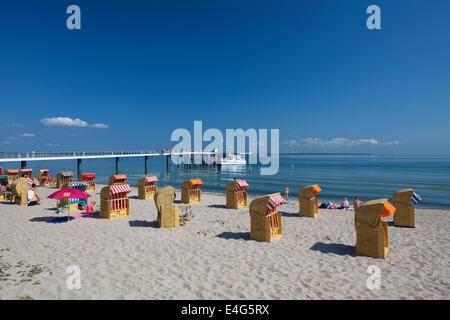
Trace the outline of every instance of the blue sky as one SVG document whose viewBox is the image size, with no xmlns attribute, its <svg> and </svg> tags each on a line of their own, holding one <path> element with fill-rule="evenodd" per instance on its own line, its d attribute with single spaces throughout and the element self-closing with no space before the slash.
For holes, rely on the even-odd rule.
<svg viewBox="0 0 450 320">
<path fill-rule="evenodd" d="M 450 1 L 382 1 L 378 0 L 258 1 L 243 0 L 173 1 L 17 1 L 2 4 L 0 15 L 0 106 L 1 112 L 0 151 L 32 151 L 142 150 L 174 146 L 169 137 L 175 128 L 193 129 L 193 120 L 203 120 L 203 128 L 276 128 L 280 129 L 281 151 L 310 152 L 354 152 L 435 154 L 450 153 L 450 52 Z M 381 30 L 367 30 L 365 9 L 373 3 L 381 7 Z M 81 30 L 68 30 L 66 8 L 73 3 L 81 7 Z M 82 121 L 47 121 L 42 119 L 65 117 Z"/>
</svg>

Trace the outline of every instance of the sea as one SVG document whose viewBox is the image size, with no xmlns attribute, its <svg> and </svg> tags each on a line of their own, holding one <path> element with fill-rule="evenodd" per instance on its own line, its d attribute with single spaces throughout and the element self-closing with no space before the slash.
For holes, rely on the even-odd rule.
<svg viewBox="0 0 450 320">
<path fill-rule="evenodd" d="M 285 186 L 289 185 L 289 198 L 296 198 L 298 190 L 307 185 L 318 184 L 323 190 L 318 195 L 319 199 L 339 203 L 346 196 L 351 202 L 356 195 L 363 201 L 380 198 L 392 198 L 392 194 L 399 189 L 412 188 L 421 196 L 422 200 L 417 207 L 450 209 L 450 155 L 391 155 L 369 154 L 280 154 L 278 174 L 272 175 L 261 175 L 261 165 L 225 166 L 189 166 L 172 164 L 166 169 L 166 156 L 149 157 L 148 176 L 158 176 L 158 186 L 171 185 L 179 189 L 183 181 L 189 179 L 202 179 L 203 183 L 202 190 L 211 192 L 224 193 L 226 184 L 235 179 L 247 181 L 250 186 L 248 190 L 249 195 L 262 195 L 277 192 L 284 194 Z M 81 172 L 96 172 L 96 182 L 106 184 L 109 176 L 115 174 L 115 158 L 108 159 L 82 159 Z M 131 157 L 129 158 L 120 158 L 119 164 L 120 174 L 126 174 L 130 186 L 137 186 L 137 180 L 144 176 L 144 157 Z M 27 168 L 31 168 L 35 171 L 43 168 L 50 169 L 53 177 L 60 171 L 73 171 L 76 176 L 77 164 L 76 160 L 57 160 L 55 161 L 27 161 Z M 20 168 L 20 162 L 6 162 L 0 164 L 3 170 Z"/>
</svg>

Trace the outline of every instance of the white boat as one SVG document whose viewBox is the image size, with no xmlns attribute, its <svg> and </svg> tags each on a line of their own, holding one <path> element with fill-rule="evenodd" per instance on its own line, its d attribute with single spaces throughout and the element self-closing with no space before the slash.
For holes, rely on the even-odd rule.
<svg viewBox="0 0 450 320">
<path fill-rule="evenodd" d="M 245 165 L 247 164 L 246 160 L 239 155 L 230 155 L 221 159 L 221 165 Z"/>
</svg>

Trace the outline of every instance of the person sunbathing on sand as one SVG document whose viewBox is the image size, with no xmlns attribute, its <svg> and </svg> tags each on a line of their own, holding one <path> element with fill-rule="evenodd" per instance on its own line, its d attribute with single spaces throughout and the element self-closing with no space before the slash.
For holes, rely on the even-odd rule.
<svg viewBox="0 0 450 320">
<path fill-rule="evenodd" d="M 340 207 L 336 208 L 339 209 L 348 209 L 349 207 L 349 203 L 347 199 L 347 197 L 345 197 L 343 201 L 341 203 Z"/>
<path fill-rule="evenodd" d="M 96 203 L 97 202 L 93 201 L 89 203 L 88 204 L 86 208 L 86 214 L 94 214 L 99 212 L 98 210 L 94 211 L 94 207 Z"/>
</svg>

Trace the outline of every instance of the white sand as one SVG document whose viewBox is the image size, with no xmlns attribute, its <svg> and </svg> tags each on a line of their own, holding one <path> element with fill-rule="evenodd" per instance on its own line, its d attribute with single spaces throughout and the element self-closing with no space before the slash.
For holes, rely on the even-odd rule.
<svg viewBox="0 0 450 320">
<path fill-rule="evenodd" d="M 130 217 L 113 220 L 86 217 L 59 224 L 44 222 L 57 215 L 54 210 L 56 200 L 44 199 L 41 206 L 26 207 L 0 203 L 0 267 L 8 276 L 0 275 L 0 299 L 16 299 L 28 296 L 35 299 L 405 299 L 450 299 L 450 212 L 445 210 L 416 209 L 416 229 L 389 226 L 390 251 L 386 260 L 354 256 L 355 237 L 353 211 L 320 209 L 318 219 L 300 218 L 297 213 L 299 203 L 278 207 L 283 214 L 283 236 L 271 244 L 249 240 L 249 209 L 232 210 L 224 208 L 225 196 L 204 193 L 202 203 L 194 205 L 194 218 L 185 226 L 170 230 L 156 228 L 156 211 L 153 200 L 137 200 L 137 188 L 132 188 Z M 81 270 L 81 290 L 68 289 L 66 267 L 77 264 Z M 365 284 L 369 275 L 366 270 L 371 264 L 381 268 L 381 289 L 369 290 Z M 47 268 L 35 274 L 30 281 L 20 281 L 30 277 L 17 272 L 29 271 L 35 264 Z M 44 198 L 56 189 L 38 188 L 38 194 Z M 99 205 L 99 187 L 93 196 Z"/>
</svg>

